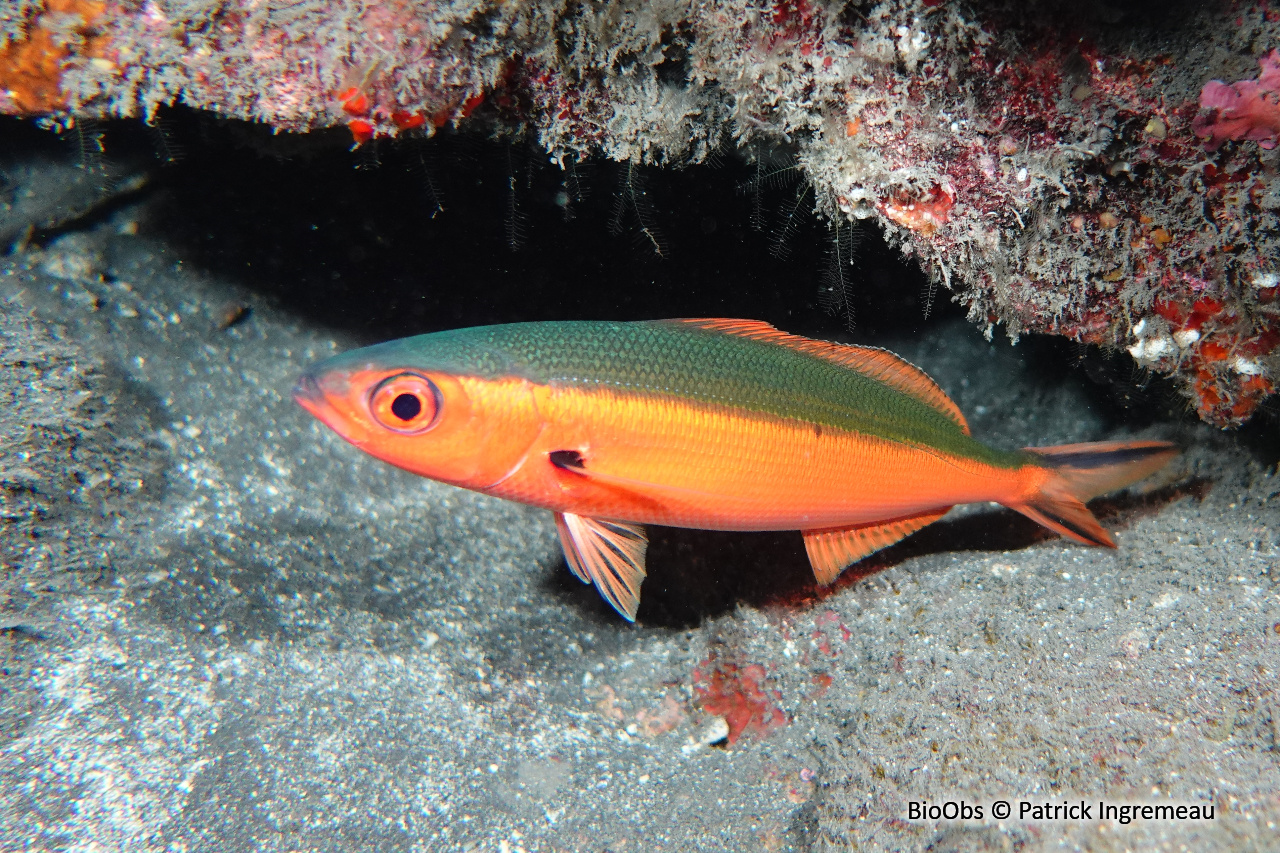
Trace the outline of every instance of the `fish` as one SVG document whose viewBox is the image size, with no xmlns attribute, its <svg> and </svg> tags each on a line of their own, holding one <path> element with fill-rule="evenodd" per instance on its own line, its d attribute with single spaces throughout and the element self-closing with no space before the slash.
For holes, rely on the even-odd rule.
<svg viewBox="0 0 1280 853">
<path fill-rule="evenodd" d="M 1083 545 L 1117 547 L 1084 502 L 1153 474 L 1178 453 L 1173 443 L 1155 440 L 1114 441 L 999 450 L 974 439 L 960 409 L 926 373 L 885 349 L 823 341 L 790 334 L 762 321 L 738 319 L 673 319 L 635 322 L 577 321 L 515 323 L 441 331 L 383 343 L 336 355 L 305 370 L 292 394 L 299 404 L 349 443 L 383 461 L 426 478 L 552 511 L 567 566 L 583 583 L 592 583 L 621 617 L 634 622 L 646 571 L 647 525 L 730 531 L 799 530 L 818 585 L 829 586 L 850 565 L 940 519 L 958 503 L 998 502 Z"/>
</svg>

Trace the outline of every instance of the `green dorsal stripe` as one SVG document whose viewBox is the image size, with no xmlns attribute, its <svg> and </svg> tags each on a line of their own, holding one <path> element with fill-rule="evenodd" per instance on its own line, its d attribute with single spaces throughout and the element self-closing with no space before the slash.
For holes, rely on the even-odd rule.
<svg viewBox="0 0 1280 853">
<path fill-rule="evenodd" d="M 352 355 L 376 364 L 412 366 L 486 378 L 518 376 L 538 384 L 678 398 L 690 402 L 817 424 L 919 446 L 1005 468 L 1023 463 L 1022 454 L 993 450 L 963 434 L 949 415 L 858 371 L 785 346 L 670 321 L 623 322 L 562 321 L 475 327 L 407 338 L 358 351 Z"/>
</svg>

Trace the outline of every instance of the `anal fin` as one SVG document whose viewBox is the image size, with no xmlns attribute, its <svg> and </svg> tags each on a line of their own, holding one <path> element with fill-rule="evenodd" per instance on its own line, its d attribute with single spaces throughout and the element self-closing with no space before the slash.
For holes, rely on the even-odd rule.
<svg viewBox="0 0 1280 853">
<path fill-rule="evenodd" d="M 590 518 L 568 513 L 555 513 L 556 524 L 564 554 L 569 567 L 582 582 L 594 584 L 604 599 L 628 621 L 634 621 L 640 598 L 640 588 L 645 575 L 646 532 L 641 525 Z"/>
<path fill-rule="evenodd" d="M 894 519 L 889 521 L 845 527 L 803 531 L 806 550 L 818 583 L 823 586 L 830 585 L 847 567 L 870 554 L 893 544 L 939 519 L 949 511 L 951 506 L 921 514 Z"/>
</svg>

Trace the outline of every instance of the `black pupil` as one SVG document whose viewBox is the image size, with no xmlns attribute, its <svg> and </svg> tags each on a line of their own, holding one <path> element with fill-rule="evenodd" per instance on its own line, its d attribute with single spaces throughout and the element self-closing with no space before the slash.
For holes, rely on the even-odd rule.
<svg viewBox="0 0 1280 853">
<path fill-rule="evenodd" d="M 396 417 L 403 421 L 410 421 L 417 417 L 422 411 L 422 404 L 417 396 L 409 393 L 401 393 L 392 401 L 391 410 Z"/>
</svg>

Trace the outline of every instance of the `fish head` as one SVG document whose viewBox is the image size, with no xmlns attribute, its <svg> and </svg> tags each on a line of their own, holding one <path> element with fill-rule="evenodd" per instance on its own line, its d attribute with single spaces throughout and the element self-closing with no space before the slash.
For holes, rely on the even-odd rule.
<svg viewBox="0 0 1280 853">
<path fill-rule="evenodd" d="M 451 484 L 482 491 L 495 487 L 519 467 L 543 428 L 528 378 L 496 367 L 492 354 L 482 347 L 460 346 L 455 334 L 445 332 L 408 338 L 344 353 L 312 366 L 301 376 L 292 394 L 296 402 L 350 443 L 377 458 L 417 474 Z"/>
</svg>

